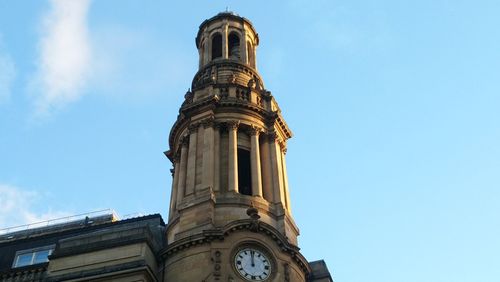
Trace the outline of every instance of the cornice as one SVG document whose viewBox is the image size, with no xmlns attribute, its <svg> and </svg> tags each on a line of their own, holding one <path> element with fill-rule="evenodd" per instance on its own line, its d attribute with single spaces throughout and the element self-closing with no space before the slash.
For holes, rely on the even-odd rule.
<svg viewBox="0 0 500 282">
<path fill-rule="evenodd" d="M 306 273 L 306 277 L 311 271 L 308 262 L 300 252 L 300 248 L 290 243 L 285 236 L 280 233 L 272 226 L 259 220 L 253 219 L 244 219 L 240 220 L 234 221 L 221 228 L 210 230 L 204 230 L 202 233 L 178 240 L 167 246 L 167 248 L 160 252 L 160 256 L 164 259 L 181 251 L 196 246 L 210 243 L 213 241 L 222 241 L 232 233 L 244 231 L 245 232 L 253 232 L 262 234 L 272 239 L 282 252 L 289 254 L 292 258 L 301 268 Z"/>
</svg>

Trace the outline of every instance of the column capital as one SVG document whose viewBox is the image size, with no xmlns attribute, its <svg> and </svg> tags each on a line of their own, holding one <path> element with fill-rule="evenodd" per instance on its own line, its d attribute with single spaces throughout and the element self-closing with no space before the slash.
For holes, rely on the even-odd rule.
<svg viewBox="0 0 500 282">
<path fill-rule="evenodd" d="M 279 144 L 281 145 L 281 151 L 284 152 L 282 153 L 286 155 L 286 153 L 288 149 L 286 148 L 286 144 L 284 143 Z"/>
<path fill-rule="evenodd" d="M 253 135 L 257 135 L 257 136 L 262 132 L 262 128 L 258 127 L 259 126 L 252 125 L 249 130 L 250 133 L 253 137 Z"/>
<path fill-rule="evenodd" d="M 279 138 L 278 134 L 274 131 L 272 131 L 268 133 L 267 136 L 268 140 L 271 141 L 278 141 L 279 143 Z"/>
<path fill-rule="evenodd" d="M 173 162 L 174 168 L 175 170 L 175 166 L 179 163 L 180 159 L 180 156 L 181 154 L 179 149 L 174 155 L 173 158 Z"/>
<path fill-rule="evenodd" d="M 220 122 L 215 122 L 214 120 L 214 128 L 218 130 L 221 130 L 227 127 L 226 126 L 225 124 Z"/>
<path fill-rule="evenodd" d="M 204 128 L 213 127 L 215 126 L 215 121 L 214 123 L 215 118 L 212 116 L 209 117 L 201 121 L 201 125 L 202 124 Z"/>
<path fill-rule="evenodd" d="M 187 135 L 183 136 L 180 140 L 181 146 L 188 146 L 189 142 L 189 135 Z"/>
<path fill-rule="evenodd" d="M 231 120 L 227 122 L 228 129 L 232 129 L 234 130 L 238 129 L 239 125 L 240 125 L 240 121 L 238 120 Z"/>
<path fill-rule="evenodd" d="M 194 122 L 196 123 L 192 123 L 188 126 L 188 130 L 189 134 L 194 133 L 192 132 L 197 132 L 198 128 L 200 124 L 199 122 Z"/>
</svg>

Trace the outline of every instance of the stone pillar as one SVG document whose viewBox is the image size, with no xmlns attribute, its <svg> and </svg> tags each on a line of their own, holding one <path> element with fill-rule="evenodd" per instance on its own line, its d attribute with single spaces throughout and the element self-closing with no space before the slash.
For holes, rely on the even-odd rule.
<svg viewBox="0 0 500 282">
<path fill-rule="evenodd" d="M 224 59 L 228 59 L 228 24 L 226 20 L 222 28 L 222 58 Z"/>
<path fill-rule="evenodd" d="M 203 162 L 202 181 L 203 185 L 202 188 L 210 187 L 212 190 L 214 187 L 214 171 L 215 173 L 214 157 L 215 149 L 214 130 L 213 126 L 214 126 L 213 118 L 209 118 L 203 122 L 204 130 L 203 155 Z"/>
<path fill-rule="evenodd" d="M 283 173 L 282 171 L 283 177 L 284 189 L 286 204 L 286 206 L 289 212 L 291 213 L 291 212 L 290 191 L 288 183 L 287 170 L 285 158 L 286 150 L 287 152 L 285 145 L 283 145 L 284 147 L 282 150 L 281 154 L 282 162 L 282 167 Z"/>
<path fill-rule="evenodd" d="M 261 171 L 260 158 L 259 137 L 260 129 L 256 127 L 252 127 L 251 132 L 251 148 L 250 152 L 251 156 L 251 166 L 252 188 L 252 192 L 253 196 L 263 197 L 262 184 Z"/>
<path fill-rule="evenodd" d="M 196 159 L 197 141 L 197 137 L 198 125 L 192 124 L 189 129 L 190 135 L 189 141 L 188 158 L 187 162 L 186 181 L 186 188 L 185 192 L 186 196 L 194 193 L 195 184 L 196 180 Z"/>
<path fill-rule="evenodd" d="M 214 131 L 214 183 L 214 191 L 219 191 L 220 189 L 220 157 L 221 159 L 220 150 L 220 124 L 215 124 Z"/>
<path fill-rule="evenodd" d="M 277 137 L 275 133 L 270 134 L 269 142 L 270 148 L 271 165 L 273 184 L 273 192 L 274 201 L 280 203 L 285 207 L 285 199 L 283 187 L 283 180 L 281 158 L 281 148 L 278 142 Z"/>
<path fill-rule="evenodd" d="M 243 25 L 242 39 L 241 37 L 240 40 L 240 51 L 241 61 L 245 64 L 249 64 L 247 51 L 247 32 L 245 26 Z"/>
<path fill-rule="evenodd" d="M 239 125 L 239 121 L 232 121 L 228 123 L 229 139 L 228 145 L 229 149 L 228 156 L 228 191 L 238 192 L 238 171 L 237 148 L 237 130 Z"/>
<path fill-rule="evenodd" d="M 257 45 L 253 45 L 252 52 L 253 52 L 252 56 L 253 60 L 253 67 L 256 71 L 257 69 L 257 59 L 256 55 L 257 49 Z"/>
<path fill-rule="evenodd" d="M 210 50 L 209 46 L 211 43 L 210 37 L 208 32 L 206 30 L 204 33 L 204 40 L 203 47 L 204 45 L 203 52 L 204 52 L 202 66 L 206 65 L 210 60 Z"/>
<path fill-rule="evenodd" d="M 272 175 L 270 151 L 269 149 L 270 147 L 269 142 L 267 136 L 263 136 L 262 140 L 262 144 L 260 144 L 261 149 L 260 154 L 261 152 L 261 167 L 262 177 L 263 195 L 266 200 L 270 202 L 274 201 L 273 195 L 273 191 L 272 187 L 273 187 Z"/>
<path fill-rule="evenodd" d="M 179 161 L 178 156 L 174 157 L 173 168 L 171 171 L 173 175 L 172 188 L 170 202 L 169 215 L 169 219 L 171 219 L 175 213 L 178 189 L 179 169 Z"/>
<path fill-rule="evenodd" d="M 176 173 L 178 174 L 177 193 L 176 206 L 178 210 L 185 194 L 186 178 L 187 161 L 188 157 L 188 143 L 189 141 L 187 137 L 184 137 L 181 141 L 181 151 L 179 168 Z"/>
</svg>

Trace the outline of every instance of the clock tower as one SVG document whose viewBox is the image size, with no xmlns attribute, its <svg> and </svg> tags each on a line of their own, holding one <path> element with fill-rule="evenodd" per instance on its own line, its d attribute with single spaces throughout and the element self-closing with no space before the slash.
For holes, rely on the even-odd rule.
<svg viewBox="0 0 500 282">
<path fill-rule="evenodd" d="M 199 70 L 194 76 L 190 90 L 185 95 L 177 119 L 170 132 L 167 156 L 172 162 L 173 181 L 167 229 L 167 248 L 161 253 L 166 281 L 331 281 L 314 279 L 314 268 L 299 252 L 297 238 L 299 231 L 292 216 L 290 196 L 285 157 L 287 141 L 292 134 L 273 95 L 265 88 L 263 80 L 257 70 L 256 50 L 259 43 L 259 36 L 249 20 L 230 12 L 223 12 L 205 21 L 200 25 L 196 38 L 196 45 L 199 55 Z"/>
</svg>

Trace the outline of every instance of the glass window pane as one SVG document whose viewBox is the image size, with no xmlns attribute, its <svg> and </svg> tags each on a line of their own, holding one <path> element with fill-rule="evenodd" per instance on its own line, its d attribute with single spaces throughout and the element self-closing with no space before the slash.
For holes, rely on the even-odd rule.
<svg viewBox="0 0 500 282">
<path fill-rule="evenodd" d="M 32 260 L 33 253 L 26 253 L 28 254 L 23 254 L 18 256 L 16 261 L 16 265 L 14 266 L 19 267 L 29 265 L 31 264 L 31 260 Z"/>
<path fill-rule="evenodd" d="M 33 263 L 34 264 L 46 262 L 48 262 L 48 257 L 50 254 L 50 250 L 42 250 L 44 251 L 39 251 L 35 253 L 35 255 Z"/>
</svg>

